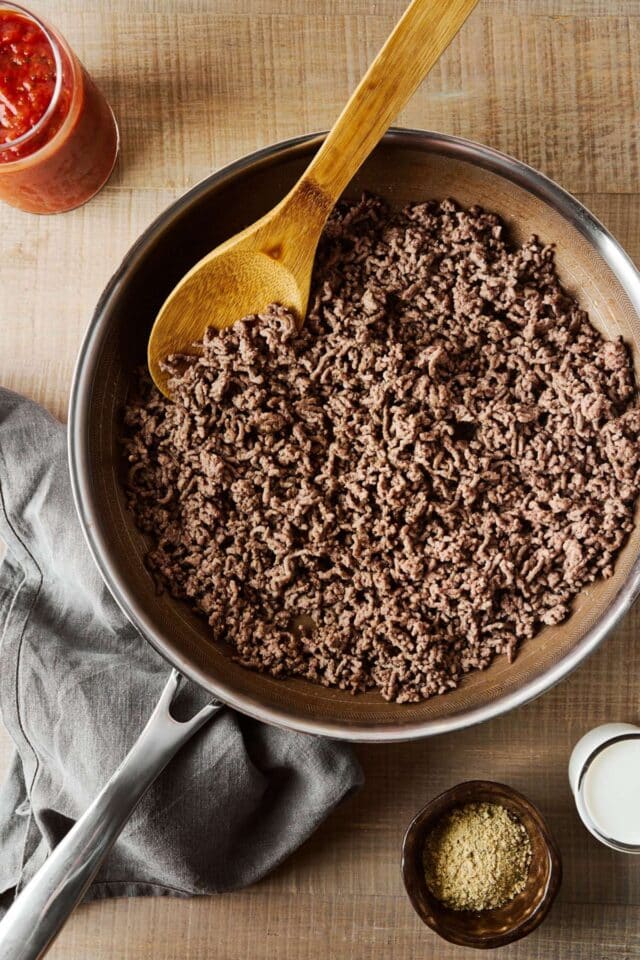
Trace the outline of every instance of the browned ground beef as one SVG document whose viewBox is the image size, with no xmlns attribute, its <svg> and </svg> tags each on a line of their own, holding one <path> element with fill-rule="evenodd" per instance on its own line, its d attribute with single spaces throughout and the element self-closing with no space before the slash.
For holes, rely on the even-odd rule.
<svg viewBox="0 0 640 960">
<path fill-rule="evenodd" d="M 624 343 L 605 341 L 557 279 L 552 248 L 532 238 L 520 248 L 507 243 L 501 219 L 476 207 L 465 212 L 451 201 L 420 203 L 393 215 L 380 199 L 369 197 L 337 208 L 321 242 L 308 318 L 300 335 L 281 307 L 205 337 L 202 359 L 172 361 L 174 404 L 164 399 L 144 377 L 126 412 L 127 492 L 137 524 L 151 539 L 147 564 L 161 585 L 193 604 L 209 621 L 213 638 L 230 643 L 241 663 L 281 678 L 293 675 L 356 692 L 375 687 L 389 700 L 412 703 L 455 687 L 465 672 L 486 667 L 497 653 L 513 657 L 519 642 L 568 616 L 573 595 L 597 577 L 611 575 L 615 555 L 631 528 L 639 482 L 640 418 L 632 369 Z"/>
</svg>

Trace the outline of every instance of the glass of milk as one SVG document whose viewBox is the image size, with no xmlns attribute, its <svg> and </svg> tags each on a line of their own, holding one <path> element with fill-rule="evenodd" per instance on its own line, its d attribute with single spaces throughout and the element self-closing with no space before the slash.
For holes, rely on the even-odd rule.
<svg viewBox="0 0 640 960">
<path fill-rule="evenodd" d="M 576 745 L 569 761 L 569 779 L 579 814 L 587 829 L 600 841 L 613 849 L 627 853 L 640 854 L 640 727 L 626 723 L 608 723 L 591 730 Z"/>
</svg>

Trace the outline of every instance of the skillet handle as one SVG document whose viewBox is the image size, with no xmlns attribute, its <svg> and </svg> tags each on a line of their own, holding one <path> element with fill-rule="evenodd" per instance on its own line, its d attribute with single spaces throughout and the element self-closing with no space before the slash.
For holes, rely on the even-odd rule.
<svg viewBox="0 0 640 960">
<path fill-rule="evenodd" d="M 189 721 L 182 723 L 173 719 L 169 709 L 179 685 L 180 675 L 174 669 L 147 724 L 125 759 L 87 810 L 53 851 L 44 865 L 16 899 L 0 924 L 0 960 L 36 960 L 43 955 L 87 889 L 109 851 L 144 794 L 181 746 L 222 707 L 214 702 L 204 707 Z"/>
</svg>

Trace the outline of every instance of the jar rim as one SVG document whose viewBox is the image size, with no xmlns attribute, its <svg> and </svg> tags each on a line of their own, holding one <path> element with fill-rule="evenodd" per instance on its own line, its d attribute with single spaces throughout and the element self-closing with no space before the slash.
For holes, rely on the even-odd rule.
<svg viewBox="0 0 640 960">
<path fill-rule="evenodd" d="M 35 124 L 18 138 L 0 143 L 0 153 L 7 150 L 22 146 L 38 135 L 44 128 L 58 106 L 62 92 L 63 80 L 63 66 L 60 45 L 50 29 L 41 19 L 20 5 L 6 0 L 0 0 L 0 14 L 5 11 L 14 12 L 35 24 L 44 34 L 52 50 L 56 72 L 56 79 L 50 101 L 45 111 Z"/>
</svg>

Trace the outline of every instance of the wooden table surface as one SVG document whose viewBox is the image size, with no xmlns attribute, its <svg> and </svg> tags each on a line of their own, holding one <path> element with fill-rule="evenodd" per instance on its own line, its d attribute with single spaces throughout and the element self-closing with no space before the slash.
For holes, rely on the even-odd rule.
<svg viewBox="0 0 640 960">
<path fill-rule="evenodd" d="M 81 210 L 54 218 L 37 218 L 3 207 L 0 213 L 0 382 L 36 398 L 63 419 L 76 351 L 101 288 L 142 228 L 186 188 L 234 158 L 280 139 L 327 127 L 404 7 L 399 0 L 40 0 L 38 10 L 61 28 L 110 98 L 121 124 L 122 150 L 118 170 L 102 194 Z M 454 960 L 474 954 L 439 942 L 418 920 L 404 895 L 399 870 L 400 843 L 406 823 L 428 798 L 458 780 L 476 776 L 503 780 L 528 793 L 548 818 L 563 851 L 565 878 L 557 904 L 539 932 L 500 953 L 507 960 L 626 960 L 640 957 L 640 861 L 601 848 L 580 825 L 569 792 L 565 770 L 572 745 L 584 731 L 603 720 L 639 720 L 640 676 L 639 614 L 632 613 L 598 653 L 567 681 L 535 703 L 479 728 L 414 744 L 359 748 L 367 779 L 365 789 L 340 810 L 275 874 L 246 892 L 187 901 L 165 899 L 103 902 L 79 908 L 49 955 L 60 960 L 211 960 L 306 960 L 310 958 L 374 958 Z M 640 263 L 640 0 L 481 0 L 478 9 L 398 121 L 401 125 L 436 129 L 476 139 L 521 158 L 560 182 L 588 205 Z M 5 735 L 0 742 L 0 762 L 6 763 L 11 747 Z"/>
</svg>

